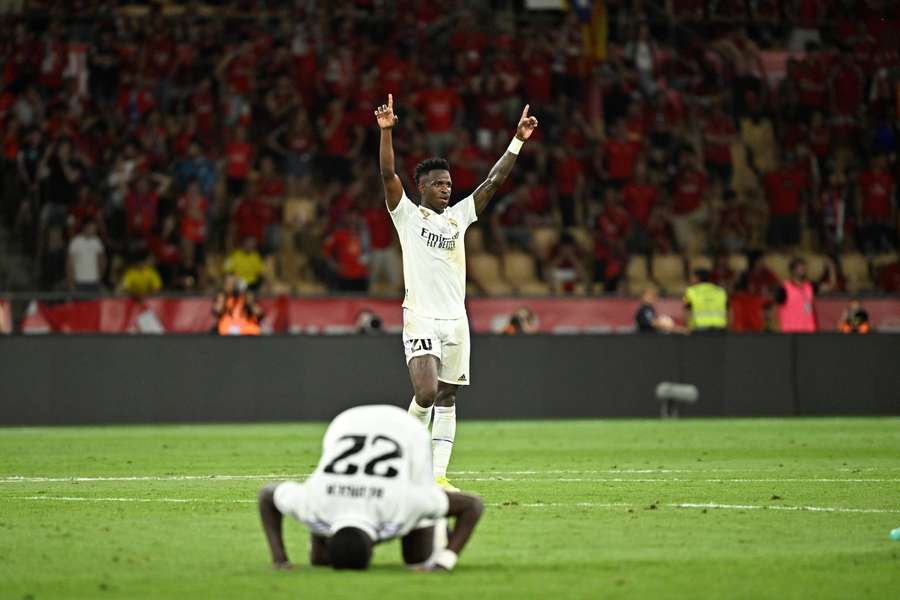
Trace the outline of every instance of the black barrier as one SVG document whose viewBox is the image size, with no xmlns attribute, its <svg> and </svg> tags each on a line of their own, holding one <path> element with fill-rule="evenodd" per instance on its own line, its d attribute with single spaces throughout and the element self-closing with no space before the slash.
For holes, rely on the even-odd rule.
<svg viewBox="0 0 900 600">
<path fill-rule="evenodd" d="M 50 336 L 0 338 L 0 425 L 47 424 L 230 421 L 328 420 L 345 408 L 364 403 L 388 403 L 407 406 L 412 394 L 398 336 L 277 336 L 257 338 L 218 338 L 210 336 Z M 660 381 L 690 382 L 700 389 L 699 403 L 681 409 L 682 416 L 726 416 L 900 414 L 900 336 L 878 335 L 856 337 L 826 334 L 805 336 L 752 335 L 736 336 L 473 336 L 472 385 L 459 392 L 460 412 L 469 418 L 651 417 L 660 414 L 653 390 Z"/>
</svg>

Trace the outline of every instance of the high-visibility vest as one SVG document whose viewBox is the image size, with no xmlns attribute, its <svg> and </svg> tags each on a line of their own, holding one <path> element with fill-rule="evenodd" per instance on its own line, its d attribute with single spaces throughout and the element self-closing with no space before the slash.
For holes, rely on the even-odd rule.
<svg viewBox="0 0 900 600">
<path fill-rule="evenodd" d="M 218 327 L 218 331 L 220 335 L 260 335 L 260 325 L 253 319 L 248 317 L 245 308 L 245 303 L 242 295 L 237 298 L 229 297 L 226 301 L 225 309 L 219 320 Z"/>
<path fill-rule="evenodd" d="M 688 325 L 690 329 L 725 329 L 727 325 L 727 294 L 723 288 L 711 283 L 703 282 L 689 287 L 685 293 L 685 302 L 690 304 L 690 315 Z"/>
<path fill-rule="evenodd" d="M 787 279 L 782 284 L 785 294 L 785 301 L 779 308 L 778 313 L 781 331 L 785 333 L 804 333 L 815 332 L 817 328 L 814 307 L 814 288 L 810 282 L 805 281 L 799 285 Z"/>
</svg>

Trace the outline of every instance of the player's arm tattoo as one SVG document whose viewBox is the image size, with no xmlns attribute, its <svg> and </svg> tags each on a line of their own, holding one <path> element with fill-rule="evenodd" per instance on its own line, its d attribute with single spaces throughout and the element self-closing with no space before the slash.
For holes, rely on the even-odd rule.
<svg viewBox="0 0 900 600">
<path fill-rule="evenodd" d="M 473 194 L 476 213 L 480 213 L 484 210 L 491 199 L 497 191 L 503 184 L 511 172 L 518 156 L 507 150 L 503 156 L 499 159 L 491 169 L 486 179 L 482 184 L 478 186 Z"/>
</svg>

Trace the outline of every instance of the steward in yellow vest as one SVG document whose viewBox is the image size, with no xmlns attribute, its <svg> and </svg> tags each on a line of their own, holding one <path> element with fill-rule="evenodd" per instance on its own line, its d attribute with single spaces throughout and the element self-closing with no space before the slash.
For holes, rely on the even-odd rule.
<svg viewBox="0 0 900 600">
<path fill-rule="evenodd" d="M 721 287 L 710 281 L 711 273 L 706 269 L 697 269 L 692 276 L 692 285 L 685 291 L 684 304 L 687 314 L 687 323 L 690 331 L 725 331 L 728 324 L 727 314 L 728 306 L 728 299 L 727 292 Z"/>
</svg>

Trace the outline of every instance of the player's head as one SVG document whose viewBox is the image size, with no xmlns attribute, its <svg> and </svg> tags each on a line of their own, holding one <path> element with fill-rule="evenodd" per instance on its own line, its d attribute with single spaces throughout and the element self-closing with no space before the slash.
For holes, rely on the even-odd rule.
<svg viewBox="0 0 900 600">
<path fill-rule="evenodd" d="M 369 536 L 363 530 L 353 527 L 345 527 L 338 530 L 328 541 L 328 554 L 333 568 L 338 570 L 347 569 L 362 570 L 367 568 L 371 558 L 373 542 Z"/>
<path fill-rule="evenodd" d="M 421 204 L 434 211 L 440 213 L 448 206 L 452 187 L 452 182 L 449 170 L 449 163 L 444 158 L 429 158 L 416 165 L 414 173 L 415 184 L 419 192 Z"/>
</svg>

